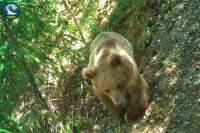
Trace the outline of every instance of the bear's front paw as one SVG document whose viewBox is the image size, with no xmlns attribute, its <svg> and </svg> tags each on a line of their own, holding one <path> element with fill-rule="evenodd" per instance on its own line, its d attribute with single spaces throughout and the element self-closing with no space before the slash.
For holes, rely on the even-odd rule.
<svg viewBox="0 0 200 133">
<path fill-rule="evenodd" d="M 124 116 L 124 119 L 127 123 L 132 122 L 133 122 L 133 120 L 129 118 L 127 112 Z"/>
<path fill-rule="evenodd" d="M 124 118 L 125 111 L 126 113 L 126 108 L 123 108 L 119 110 L 116 116 L 118 120 L 122 121 L 126 120 Z"/>
<path fill-rule="evenodd" d="M 134 106 L 130 106 L 127 110 L 124 116 L 125 121 L 129 121 L 127 122 L 132 121 L 137 119 L 144 113 L 145 109 L 143 107 L 139 106 L 136 106 L 132 105 Z"/>
<path fill-rule="evenodd" d="M 135 106 L 130 106 L 127 110 L 124 116 L 125 121 L 127 122 L 131 122 L 135 120 L 139 117 L 141 113 L 140 110 L 136 110 Z"/>
</svg>

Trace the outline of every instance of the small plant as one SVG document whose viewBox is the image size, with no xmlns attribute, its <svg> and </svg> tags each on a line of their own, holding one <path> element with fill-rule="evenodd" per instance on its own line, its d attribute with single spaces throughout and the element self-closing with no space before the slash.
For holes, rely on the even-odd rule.
<svg viewBox="0 0 200 133">
<path fill-rule="evenodd" d="M 95 37 L 103 30 L 99 29 L 100 28 L 96 25 L 92 26 L 91 27 L 91 31 L 92 37 Z"/>
<path fill-rule="evenodd" d="M 173 62 L 169 61 L 171 60 L 166 60 L 164 63 L 165 68 L 166 67 L 168 67 L 172 66 Z"/>
</svg>

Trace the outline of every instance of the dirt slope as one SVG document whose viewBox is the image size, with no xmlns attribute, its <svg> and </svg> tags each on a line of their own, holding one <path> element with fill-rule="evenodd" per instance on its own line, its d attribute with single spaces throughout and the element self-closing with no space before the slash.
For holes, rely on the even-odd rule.
<svg viewBox="0 0 200 133">
<path fill-rule="evenodd" d="M 92 130 L 97 133 L 128 133 L 132 132 L 135 133 L 146 132 L 159 133 L 163 132 L 176 133 L 176 132 L 183 133 L 196 133 L 200 131 L 200 0 L 171 0 L 167 1 L 163 0 L 157 0 L 157 8 L 150 12 L 149 15 L 150 20 L 149 23 L 152 33 L 152 42 L 141 59 L 138 63 L 140 71 L 148 82 L 150 86 L 152 98 L 150 105 L 144 116 L 135 122 L 127 123 L 120 123 L 110 114 L 108 110 L 99 105 L 95 107 L 98 108 L 94 111 L 96 118 L 95 124 Z"/>
</svg>

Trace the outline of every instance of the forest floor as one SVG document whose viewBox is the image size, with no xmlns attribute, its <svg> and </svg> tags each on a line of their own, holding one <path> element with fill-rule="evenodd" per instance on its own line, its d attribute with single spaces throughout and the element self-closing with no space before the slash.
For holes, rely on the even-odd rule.
<svg viewBox="0 0 200 133">
<path fill-rule="evenodd" d="M 144 116 L 133 122 L 127 123 L 120 123 L 116 118 L 111 115 L 110 111 L 105 108 L 100 102 L 95 94 L 91 95 L 88 101 L 84 100 L 87 111 L 88 117 L 93 119 L 91 129 L 86 132 L 105 133 L 139 133 L 143 132 L 152 133 L 162 133 L 166 132 L 175 133 L 177 132 L 182 133 L 196 133 L 200 131 L 200 6 L 198 0 L 171 0 L 167 1 L 163 0 L 157 0 L 157 4 L 156 9 L 152 9 L 148 15 L 150 19 L 149 23 L 151 31 L 151 42 L 145 52 L 139 60 L 136 59 L 138 64 L 138 69 L 150 86 L 151 96 L 151 102 Z M 129 39 L 129 35 L 125 35 Z"/>
</svg>

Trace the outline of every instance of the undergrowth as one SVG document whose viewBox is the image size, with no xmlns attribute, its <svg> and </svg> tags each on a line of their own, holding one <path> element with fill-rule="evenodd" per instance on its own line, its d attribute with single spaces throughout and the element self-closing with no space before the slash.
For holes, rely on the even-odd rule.
<svg viewBox="0 0 200 133">
<path fill-rule="evenodd" d="M 109 0 L 102 10 L 100 8 L 99 11 L 100 11 L 97 16 L 97 23 L 96 23 L 91 27 L 92 31 L 93 38 L 102 31 L 111 31 L 119 33 L 124 36 L 128 38 L 128 39 L 133 45 L 135 51 L 136 51 L 135 55 L 141 55 L 144 51 L 148 41 L 147 41 L 151 34 L 150 28 L 148 26 L 148 19 L 147 14 L 149 10 L 153 3 L 152 0 Z M 105 19 L 103 18 L 108 18 L 108 20 L 103 28 L 99 25 L 101 20 Z M 112 14 L 108 15 L 108 13 L 112 8 L 113 8 Z M 112 6 L 112 2 L 116 4 L 116 7 Z M 107 9 L 106 8 L 109 10 L 103 10 L 103 9 Z M 107 7 L 111 6 L 108 9 Z"/>
</svg>

